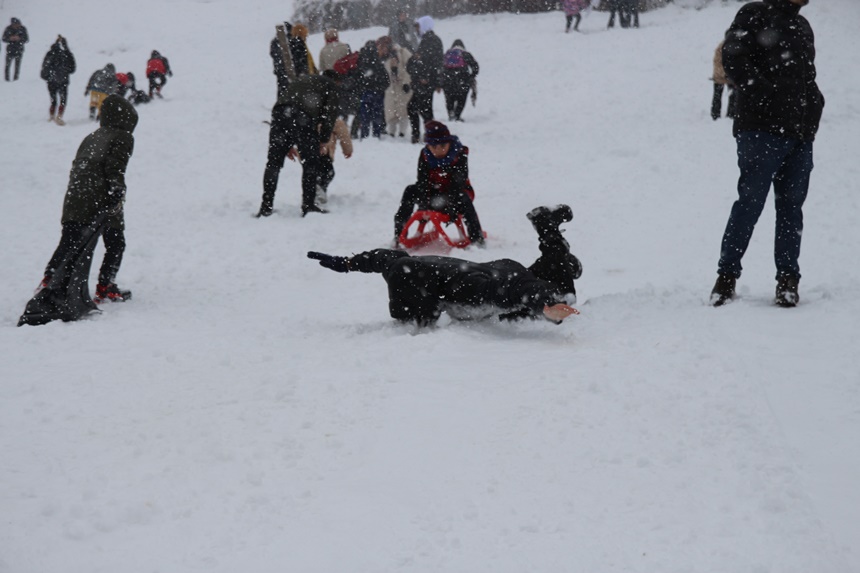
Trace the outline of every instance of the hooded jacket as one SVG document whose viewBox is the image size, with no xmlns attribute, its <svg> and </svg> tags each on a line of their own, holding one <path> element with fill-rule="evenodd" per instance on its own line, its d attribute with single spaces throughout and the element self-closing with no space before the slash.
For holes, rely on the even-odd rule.
<svg viewBox="0 0 860 573">
<path fill-rule="evenodd" d="M 116 94 L 107 97 L 102 104 L 99 128 L 85 138 L 79 147 L 73 162 L 63 208 L 62 223 L 74 222 L 91 226 L 103 215 L 108 214 L 112 216 L 109 223 L 112 227 L 122 227 L 122 204 L 126 194 L 125 172 L 134 147 L 133 131 L 138 122 L 138 116 L 132 104 Z"/>
<path fill-rule="evenodd" d="M 52 46 L 43 61 L 41 71 L 41 78 L 51 84 L 69 85 L 69 76 L 76 71 L 76 62 L 73 54 L 68 48 L 63 46 L 62 42 L 58 40 Z"/>
<path fill-rule="evenodd" d="M 824 105 L 824 98 L 816 83 L 814 34 L 807 20 L 799 14 L 800 6 L 787 0 L 764 0 L 745 5 L 738 12 L 726 35 L 722 51 L 722 61 L 727 77 L 737 90 L 737 112 L 733 127 L 734 136 L 743 131 L 762 131 L 783 137 L 813 141 L 817 132 Z"/>
<path fill-rule="evenodd" d="M 14 56 L 23 54 L 24 50 L 24 46 L 29 40 L 27 29 L 20 22 L 17 18 L 12 18 L 10 25 L 5 28 L 2 38 L 2 42 L 7 42 L 7 55 Z"/>
<path fill-rule="evenodd" d="M 431 90 L 438 87 L 440 74 L 443 63 L 444 51 L 442 41 L 433 31 L 434 22 L 431 16 L 424 16 L 416 20 L 421 38 L 419 46 L 408 63 L 408 71 L 413 81 L 413 88 Z"/>
</svg>

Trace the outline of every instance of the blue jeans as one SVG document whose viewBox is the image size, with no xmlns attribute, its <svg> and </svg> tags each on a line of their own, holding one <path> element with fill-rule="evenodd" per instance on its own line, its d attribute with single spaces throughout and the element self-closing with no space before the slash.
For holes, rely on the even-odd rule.
<svg viewBox="0 0 860 573">
<path fill-rule="evenodd" d="M 801 277 L 798 264 L 803 226 L 802 207 L 807 195 L 813 163 L 813 143 L 781 137 L 763 132 L 748 131 L 739 133 L 736 139 L 739 170 L 738 193 L 739 197 L 733 206 L 722 240 L 718 273 L 740 278 L 742 270 L 741 260 L 747 249 L 756 223 L 763 210 L 770 187 L 773 182 L 776 213 L 776 221 L 774 255 L 778 278 L 782 276 Z"/>
</svg>

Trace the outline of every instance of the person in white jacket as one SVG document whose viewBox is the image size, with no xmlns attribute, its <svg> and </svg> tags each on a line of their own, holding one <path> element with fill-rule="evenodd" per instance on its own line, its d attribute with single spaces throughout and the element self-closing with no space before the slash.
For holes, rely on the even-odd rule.
<svg viewBox="0 0 860 573">
<path fill-rule="evenodd" d="M 409 130 L 408 104 L 412 96 L 411 87 L 411 79 L 406 69 L 406 65 L 412 54 L 406 47 L 395 44 L 392 48 L 389 58 L 385 60 L 384 65 L 389 76 L 390 84 L 384 95 L 384 105 L 386 125 L 389 135 L 404 137 Z"/>
</svg>

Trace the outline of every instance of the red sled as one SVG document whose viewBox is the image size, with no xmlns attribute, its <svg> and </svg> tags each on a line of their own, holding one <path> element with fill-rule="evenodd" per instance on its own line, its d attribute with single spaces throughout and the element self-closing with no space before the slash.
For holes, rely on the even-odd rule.
<svg viewBox="0 0 860 573">
<path fill-rule="evenodd" d="M 442 243 L 450 248 L 466 248 L 471 242 L 465 229 L 462 215 L 458 215 L 453 223 L 458 235 L 456 239 L 452 238 L 445 229 L 452 223 L 450 216 L 439 211 L 427 210 L 419 210 L 414 212 L 405 225 L 399 237 L 400 244 L 407 249 L 419 249 L 434 244 Z M 414 233 L 410 233 L 414 226 Z"/>
</svg>

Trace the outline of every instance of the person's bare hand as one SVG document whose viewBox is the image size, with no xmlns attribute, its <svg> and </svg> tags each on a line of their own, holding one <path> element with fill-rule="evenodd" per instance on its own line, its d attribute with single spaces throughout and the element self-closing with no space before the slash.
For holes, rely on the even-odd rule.
<svg viewBox="0 0 860 573">
<path fill-rule="evenodd" d="M 578 310 L 568 305 L 560 303 L 552 306 L 545 306 L 543 310 L 544 315 L 549 319 L 555 322 L 560 322 L 572 315 L 579 314 Z"/>
</svg>

